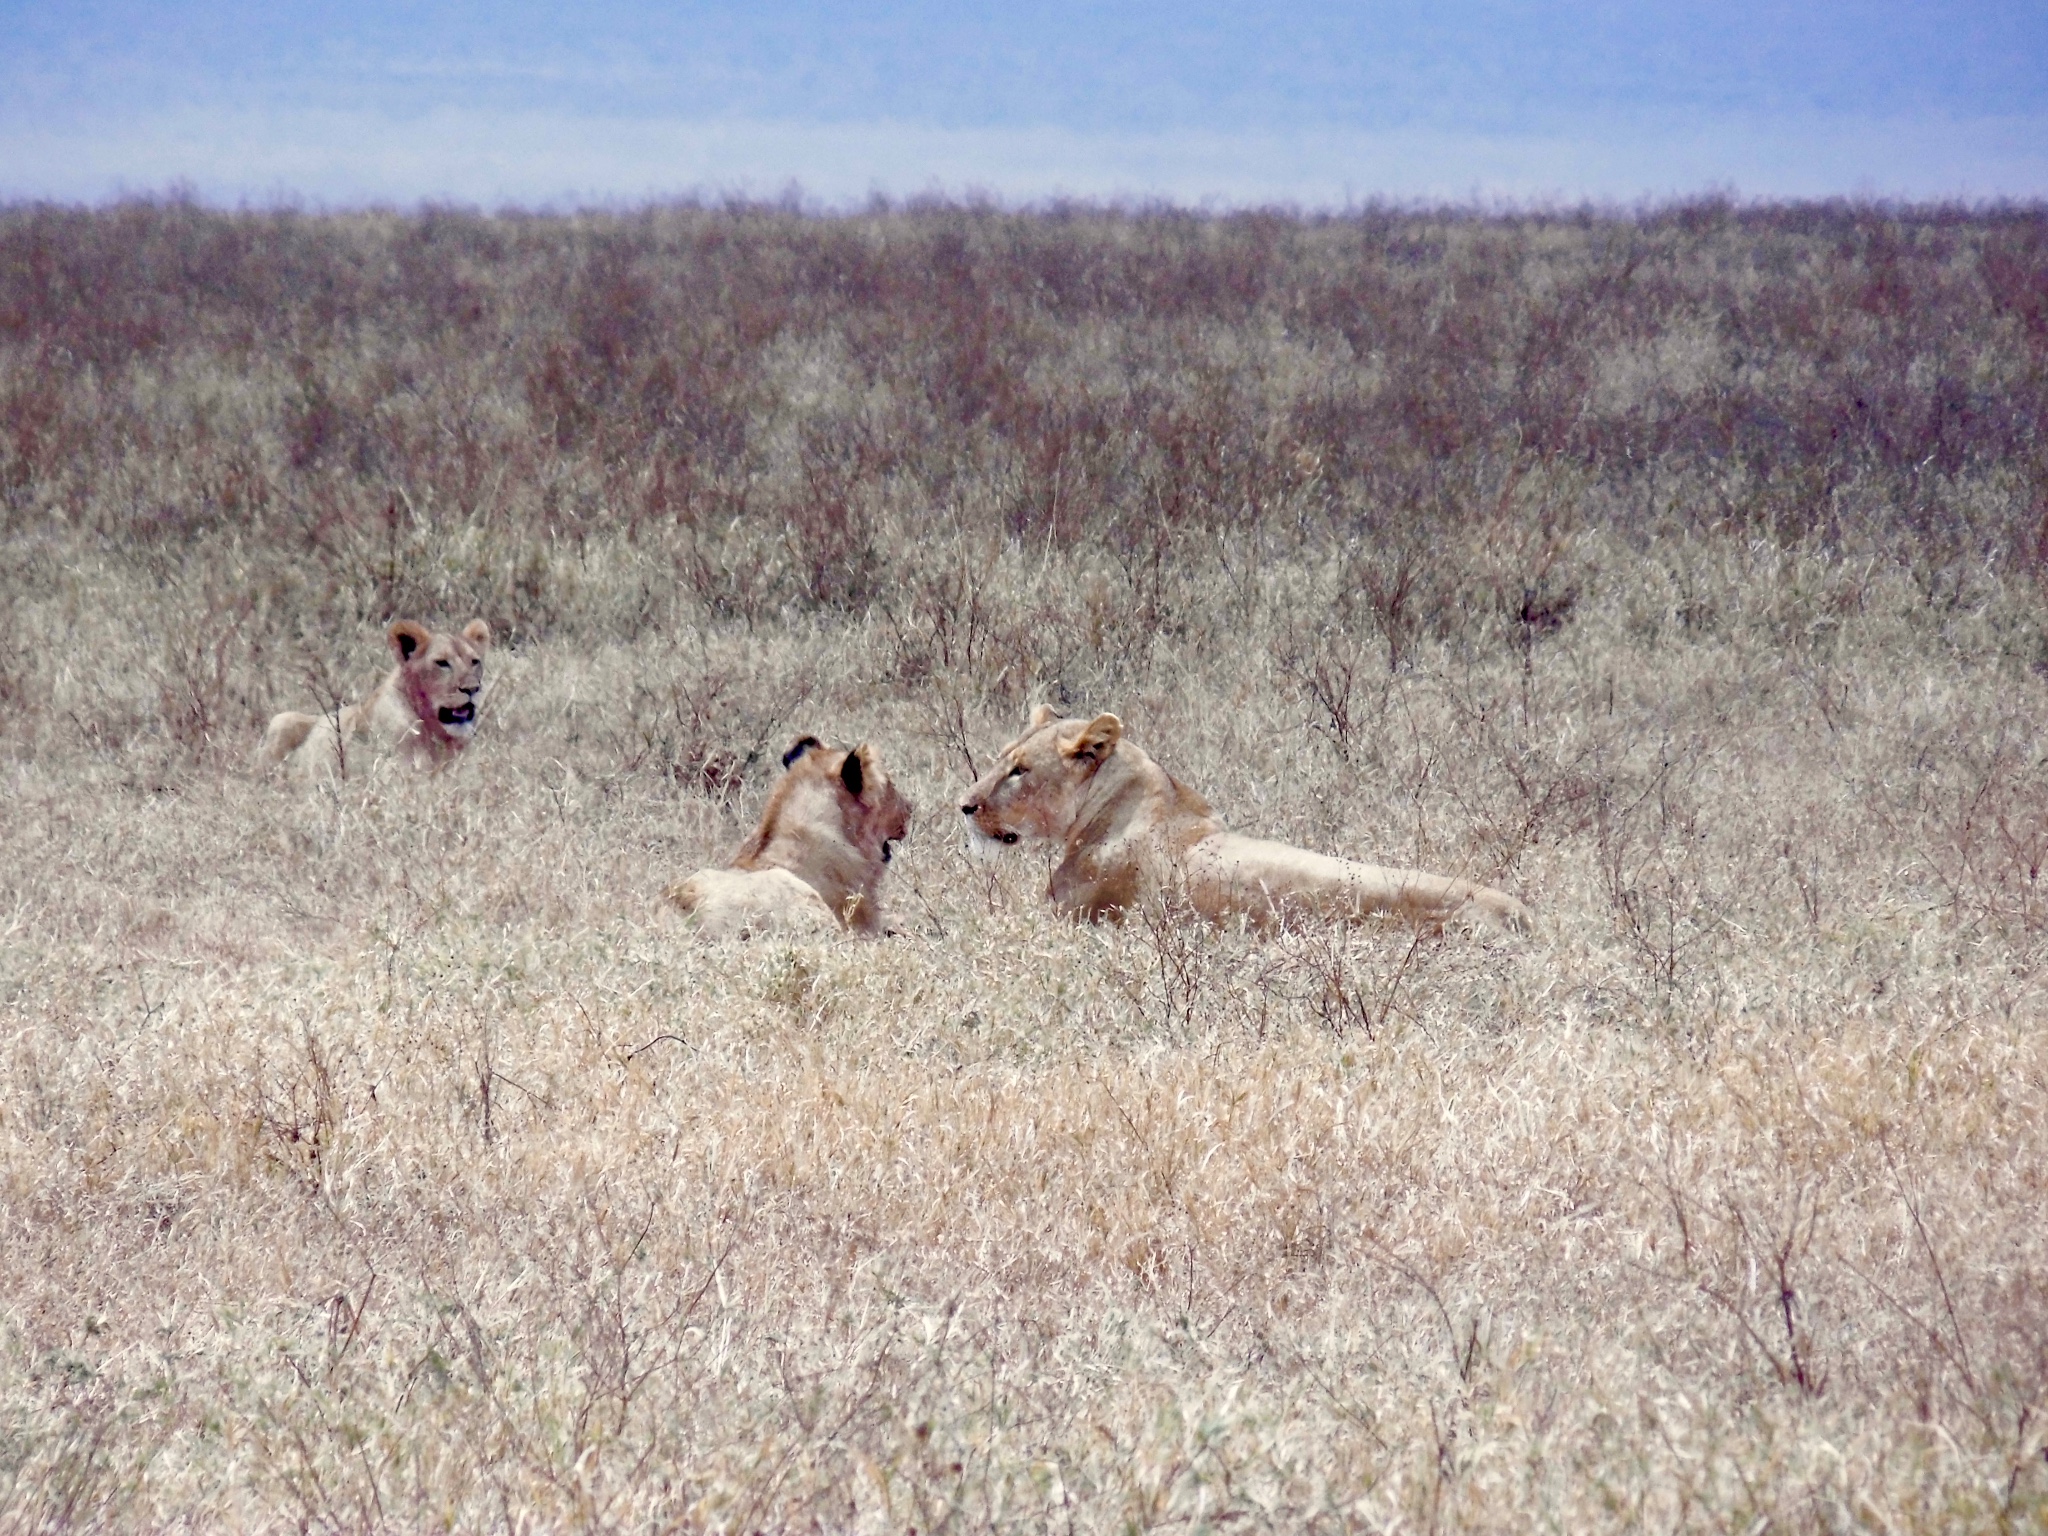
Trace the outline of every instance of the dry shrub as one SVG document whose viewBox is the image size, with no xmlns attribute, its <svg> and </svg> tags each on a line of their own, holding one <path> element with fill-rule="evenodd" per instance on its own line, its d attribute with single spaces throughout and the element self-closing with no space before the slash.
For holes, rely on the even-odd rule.
<svg viewBox="0 0 2048 1536">
<path fill-rule="evenodd" d="M 1374 687 L 1379 669 L 1376 658 L 1369 658 L 1355 630 L 1329 622 L 1310 632 L 1291 616 L 1272 646 L 1275 665 L 1309 710 L 1309 727 L 1328 740 L 1340 759 L 1349 762 L 1355 746 L 1367 747 L 1366 739 L 1384 723 L 1390 693 L 1386 687 Z M 1389 646 L 1390 663 L 1395 653 Z"/>
<path fill-rule="evenodd" d="M 1712 752 L 1709 742 L 1697 737 L 1681 742 L 1661 741 L 1655 762 L 1639 780 L 1617 774 L 1596 806 L 1594 821 L 1603 874 L 1617 932 L 1634 955 L 1660 1001 L 1674 998 L 1686 971 L 1701 960 L 1699 952 L 1724 939 L 1725 899 L 1705 850 L 1709 835 L 1696 786 Z"/>
<path fill-rule="evenodd" d="M 655 772 L 685 792 L 702 793 L 722 803 L 731 802 L 748 776 L 787 745 L 779 737 L 798 734 L 797 720 L 811 690 L 806 679 L 778 677 L 737 657 L 706 655 L 691 663 L 676 657 L 667 680 L 658 687 L 635 681 L 623 702 L 627 723 L 618 733 L 621 773 Z"/>
<path fill-rule="evenodd" d="M 2000 730 L 1986 746 L 1966 745 L 1959 750 L 1951 801 L 1936 808 L 1936 822 L 1927 846 L 1928 859 L 1959 916 L 1968 921 L 2010 925 L 2023 934 L 2039 935 L 2048 916 L 2048 888 L 2042 881 L 2048 866 L 2048 766 L 2034 756 L 2033 744 Z"/>
</svg>

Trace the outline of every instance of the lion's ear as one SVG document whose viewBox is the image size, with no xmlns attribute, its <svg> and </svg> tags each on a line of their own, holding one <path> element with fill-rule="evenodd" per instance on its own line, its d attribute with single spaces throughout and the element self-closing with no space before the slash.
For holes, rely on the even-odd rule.
<svg viewBox="0 0 2048 1536">
<path fill-rule="evenodd" d="M 479 618 L 471 621 L 462 631 L 462 637 L 477 651 L 482 652 L 488 649 L 492 640 L 491 631 L 486 622 Z"/>
<path fill-rule="evenodd" d="M 857 798 L 862 794 L 865 783 L 865 772 L 861 754 L 863 749 L 857 747 L 848 751 L 842 763 L 839 775 L 842 783 L 850 794 Z"/>
<path fill-rule="evenodd" d="M 1039 704 L 1032 712 L 1029 718 L 1029 728 L 1035 730 L 1058 718 L 1058 713 L 1050 704 Z"/>
<path fill-rule="evenodd" d="M 815 736 L 805 735 L 794 742 L 782 756 L 781 761 L 786 770 L 810 749 L 823 745 Z"/>
<path fill-rule="evenodd" d="M 1122 723 L 1114 713 L 1104 713 L 1089 722 L 1071 739 L 1061 744 L 1061 750 L 1068 758 L 1101 761 L 1113 753 L 1122 735 Z"/>
<path fill-rule="evenodd" d="M 431 642 L 431 633 L 422 625 L 406 619 L 392 623 L 387 633 L 389 642 L 398 660 L 402 664 L 409 661 L 418 652 L 426 648 Z"/>
</svg>

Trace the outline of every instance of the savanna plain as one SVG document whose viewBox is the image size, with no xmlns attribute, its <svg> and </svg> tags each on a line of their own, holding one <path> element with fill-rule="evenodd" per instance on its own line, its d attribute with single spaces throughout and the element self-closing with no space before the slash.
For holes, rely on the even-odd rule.
<svg viewBox="0 0 2048 1536">
<path fill-rule="evenodd" d="M 174 200 L 0 213 L 0 1529 L 1065 1531 L 1069 1530 L 2042 1531 L 2048 1511 L 2048 215 L 2037 208 L 1685 205 L 1552 216 L 1366 209 L 1342 217 L 920 204 L 828 217 L 751 203 L 574 214 L 216 212 Z M 1050 908 L 1044 850 L 967 856 L 959 795 L 1037 705 L 1121 715 L 1128 735 L 1244 832 L 1497 884 L 1534 909 L 1533 936 L 1408 927 L 1206 929 L 1166 905 L 1087 927 Z M 874 941 L 699 943 L 660 891 L 740 841 L 796 736 L 873 745 L 917 810 L 883 889 L 895 935 Z M 475 744 L 437 776 L 362 763 L 302 786 L 250 771 L 265 718 L 358 700 L 387 666 L 386 624 L 493 629 Z"/>
</svg>

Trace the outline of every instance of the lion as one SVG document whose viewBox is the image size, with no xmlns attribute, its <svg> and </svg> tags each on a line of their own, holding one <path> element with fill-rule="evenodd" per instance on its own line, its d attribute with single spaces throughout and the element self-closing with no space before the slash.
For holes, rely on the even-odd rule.
<svg viewBox="0 0 2048 1536">
<path fill-rule="evenodd" d="M 976 838 L 1003 845 L 1028 837 L 1059 842 L 1065 855 L 1051 876 L 1051 896 L 1062 910 L 1091 921 L 1119 917 L 1133 905 L 1158 896 L 1182 896 L 1207 920 L 1222 923 L 1241 916 L 1262 929 L 1305 915 L 1355 919 L 1381 912 L 1435 923 L 1476 918 L 1520 933 L 1530 929 L 1529 908 L 1506 892 L 1461 879 L 1341 859 L 1229 832 L 1201 796 L 1172 777 L 1124 736 L 1121 719 L 1107 712 L 1091 719 L 1063 718 L 1043 704 L 1032 713 L 1025 734 L 1003 748 L 996 764 L 969 792 L 961 808 Z"/>
<path fill-rule="evenodd" d="M 433 633 L 419 623 L 403 619 L 390 625 L 387 638 L 397 664 L 362 702 L 328 715 L 286 711 L 272 717 L 255 757 L 259 770 L 282 768 L 292 777 L 315 778 L 347 773 L 359 743 L 373 752 L 390 753 L 416 769 L 437 772 L 455 761 L 473 737 L 491 632 L 484 621 L 476 618 L 457 634 Z"/>
<path fill-rule="evenodd" d="M 771 793 L 756 830 L 743 842 L 726 867 L 703 869 L 667 889 L 664 895 L 691 917 L 699 933 L 710 938 L 744 937 L 769 932 L 815 937 L 843 930 L 870 937 L 884 931 L 877 892 L 894 843 L 905 837 L 913 807 L 892 783 L 871 745 L 836 750 L 807 735 L 796 741 L 782 757 L 785 772 Z"/>
</svg>

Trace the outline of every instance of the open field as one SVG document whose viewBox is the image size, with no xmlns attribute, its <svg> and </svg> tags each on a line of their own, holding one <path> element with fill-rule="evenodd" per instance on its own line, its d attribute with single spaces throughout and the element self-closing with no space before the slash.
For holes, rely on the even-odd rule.
<svg viewBox="0 0 2048 1536">
<path fill-rule="evenodd" d="M 1707 204 L 1620 219 L 1367 213 L 1341 220 L 920 207 L 826 221 L 761 206 L 576 217 L 222 215 L 175 204 L 0 214 L 0 1529 L 1408 1530 L 2029 1531 L 2048 1516 L 2048 214 Z M 1257 938 L 1146 913 L 1120 927 L 1076 928 L 1048 909 L 1040 853 L 976 863 L 958 846 L 958 794 L 1038 701 L 1103 710 L 1241 830 L 1491 881 L 1536 909 L 1532 941 L 1380 926 Z M 657 893 L 743 835 L 790 738 L 873 742 L 919 811 L 885 888 L 902 935 L 876 944 L 695 946 Z M 483 726 L 454 772 L 289 788 L 245 769 L 267 714 L 361 697 L 397 616 L 493 626 Z"/>
</svg>

